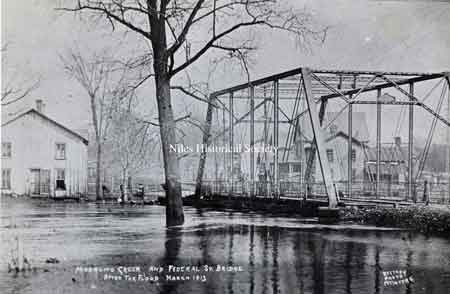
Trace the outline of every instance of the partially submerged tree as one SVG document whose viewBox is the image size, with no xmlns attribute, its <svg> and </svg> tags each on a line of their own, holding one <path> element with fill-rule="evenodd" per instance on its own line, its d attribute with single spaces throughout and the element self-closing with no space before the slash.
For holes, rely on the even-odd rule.
<svg viewBox="0 0 450 294">
<path fill-rule="evenodd" d="M 81 54 L 79 50 L 69 50 L 65 56 L 60 57 L 68 74 L 76 80 L 84 90 L 89 98 L 91 114 L 91 122 L 94 130 L 96 150 L 96 172 L 95 191 L 97 200 L 101 199 L 102 195 L 101 191 L 102 183 L 103 146 L 110 130 L 112 118 L 114 113 L 125 100 L 130 98 L 130 92 L 128 88 L 127 71 L 124 67 L 118 66 L 116 62 L 108 58 L 105 52 L 99 55 L 95 54 L 91 57 Z"/>
<path fill-rule="evenodd" d="M 255 45 L 250 36 L 258 26 L 290 33 L 302 44 L 309 38 L 323 38 L 325 31 L 321 29 L 315 30 L 311 15 L 307 10 L 296 11 L 290 7 L 284 7 L 279 1 L 267 0 L 145 0 L 78 0 L 73 7 L 61 8 L 65 11 L 80 12 L 90 12 L 92 16 L 103 18 L 111 24 L 113 29 L 119 25 L 127 31 L 132 32 L 149 42 L 151 49 L 147 54 L 153 56 L 153 69 L 159 118 L 159 123 L 166 179 L 166 225 L 170 226 L 183 224 L 184 219 L 178 161 L 176 152 L 170 152 L 170 145 L 176 143 L 175 123 L 171 95 L 171 82 L 176 75 L 186 70 L 210 51 L 214 51 L 214 54 L 235 55 L 246 58 L 249 52 L 255 49 Z"/>
</svg>

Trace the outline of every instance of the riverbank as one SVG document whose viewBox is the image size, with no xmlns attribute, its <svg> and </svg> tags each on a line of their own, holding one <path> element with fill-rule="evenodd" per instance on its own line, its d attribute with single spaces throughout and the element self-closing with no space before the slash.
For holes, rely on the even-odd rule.
<svg viewBox="0 0 450 294">
<path fill-rule="evenodd" d="M 340 217 L 341 221 L 351 221 L 359 224 L 386 227 L 395 227 L 408 229 L 427 234 L 439 235 L 447 237 L 450 237 L 450 209 L 444 206 L 440 207 L 419 205 L 421 206 L 414 206 L 394 208 L 390 207 L 373 207 L 359 208 L 353 207 L 343 208 L 340 213 Z"/>
</svg>

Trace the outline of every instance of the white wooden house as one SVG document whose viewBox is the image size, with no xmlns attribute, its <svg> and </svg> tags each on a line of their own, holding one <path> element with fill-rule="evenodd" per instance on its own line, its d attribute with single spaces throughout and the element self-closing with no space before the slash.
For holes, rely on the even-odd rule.
<svg viewBox="0 0 450 294">
<path fill-rule="evenodd" d="M 348 125 L 348 121 L 346 116 L 333 112 L 329 112 L 326 116 L 323 125 L 328 126 L 326 136 L 325 147 L 331 175 L 335 183 L 347 181 L 348 177 Z M 288 181 L 299 182 L 298 178 L 303 165 L 303 172 L 305 171 L 307 159 L 309 155 L 313 138 L 313 134 L 309 122 L 309 117 L 303 116 L 301 124 L 304 137 L 304 141 L 302 142 L 303 150 L 301 153 L 300 141 L 295 142 L 290 148 L 291 154 L 288 160 L 282 160 L 285 148 L 280 148 L 279 155 L 280 161 L 279 165 L 280 181 Z M 353 112 L 352 153 L 351 152 L 352 170 L 352 177 L 354 181 L 362 181 L 364 177 L 365 150 L 369 141 L 369 133 L 365 113 L 361 112 Z M 312 181 L 322 182 L 321 170 L 316 157 L 316 161 L 313 165 Z M 283 142 L 286 140 L 281 131 L 279 142 Z M 270 155 L 268 160 L 273 161 L 273 155 Z M 273 169 L 273 163 L 270 168 Z"/>
<path fill-rule="evenodd" d="M 47 197 L 74 196 L 86 193 L 87 185 L 87 149 L 88 141 L 82 136 L 45 115 L 39 108 L 43 102 L 36 104 L 39 111 L 33 108 L 19 114 L 2 123 L 1 131 L 2 149 L 1 167 L 2 171 L 2 193 L 15 193 L 13 194 Z"/>
</svg>

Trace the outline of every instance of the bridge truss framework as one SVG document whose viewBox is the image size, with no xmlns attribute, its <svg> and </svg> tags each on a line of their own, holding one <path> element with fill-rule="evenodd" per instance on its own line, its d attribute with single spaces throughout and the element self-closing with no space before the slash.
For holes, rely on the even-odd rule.
<svg viewBox="0 0 450 294">
<path fill-rule="evenodd" d="M 279 197 L 280 191 L 279 163 L 280 157 L 279 127 L 282 123 L 293 126 L 292 136 L 296 137 L 300 119 L 304 115 L 308 116 L 313 135 L 313 150 L 310 154 L 305 165 L 304 177 L 301 173 L 300 182 L 309 183 L 316 154 L 319 164 L 326 195 L 328 196 L 329 206 L 335 207 L 339 200 L 339 195 L 334 185 L 325 149 L 326 129 L 330 125 L 323 125 L 328 102 L 338 99 L 344 103 L 344 107 L 340 110 L 339 115 L 346 109 L 348 114 L 347 171 L 347 197 L 352 197 L 353 178 L 352 174 L 353 124 L 353 106 L 358 105 L 369 105 L 376 108 L 376 166 L 375 195 L 377 199 L 380 195 L 380 176 L 382 113 L 384 105 L 407 106 L 408 110 L 407 186 L 407 195 L 405 200 L 412 199 L 415 180 L 413 161 L 414 108 L 419 107 L 432 115 L 434 127 L 438 120 L 447 127 L 447 139 L 450 140 L 450 109 L 445 117 L 424 102 L 431 93 L 438 85 L 442 85 L 442 96 L 450 86 L 450 72 L 432 73 L 331 70 L 321 70 L 302 67 L 221 90 L 211 94 L 206 117 L 206 125 L 203 143 L 208 146 L 220 138 L 233 150 L 236 128 L 241 124 L 249 125 L 250 165 L 249 193 L 251 197 L 255 196 L 256 171 L 255 164 L 255 124 L 264 123 L 264 144 L 270 143 L 277 148 L 273 157 L 273 189 L 274 197 Z M 415 85 L 431 80 L 437 80 L 438 84 L 423 98 L 415 94 Z M 197 178 L 197 186 L 202 184 L 204 173 L 204 167 L 208 152 L 202 152 Z M 237 116 L 235 103 L 242 99 L 249 102 L 249 111 Z M 222 128 L 211 132 L 211 125 L 214 114 L 218 115 L 222 111 Z M 382 92 L 386 89 L 395 89 L 402 99 L 386 99 Z M 233 170 L 234 150 L 224 157 L 223 165 Z M 228 193 L 232 194 L 234 177 L 229 175 L 228 168 L 224 168 L 225 180 L 229 185 Z M 291 115 L 280 107 L 280 102 L 291 100 L 294 104 Z M 255 120 L 255 113 L 259 108 L 264 108 L 263 120 Z M 375 98 L 361 98 L 363 93 L 376 93 Z M 269 104 L 273 110 L 272 116 L 269 120 L 267 111 Z M 304 111 L 299 106 L 302 100 L 306 102 Z M 269 123 L 272 125 L 272 135 L 268 134 Z"/>
</svg>

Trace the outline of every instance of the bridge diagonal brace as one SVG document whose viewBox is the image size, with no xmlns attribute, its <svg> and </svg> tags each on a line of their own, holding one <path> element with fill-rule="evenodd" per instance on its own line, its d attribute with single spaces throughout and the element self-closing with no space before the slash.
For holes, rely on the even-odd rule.
<svg viewBox="0 0 450 294">
<path fill-rule="evenodd" d="M 391 83 L 396 89 L 409 98 L 413 101 L 418 103 L 419 107 L 420 106 L 434 116 L 448 127 L 450 127 L 450 122 L 443 117 L 438 113 L 433 110 L 428 106 L 422 102 L 421 102 L 413 95 L 409 93 L 403 89 L 394 81 L 384 76 L 379 77 L 383 79 L 389 83 Z"/>
<path fill-rule="evenodd" d="M 235 119 L 233 123 L 233 125 L 236 125 L 242 122 L 249 116 L 251 116 L 252 110 L 251 110 L 240 116 L 242 117 L 236 118 L 233 114 L 233 117 L 235 117 Z M 230 128 L 228 127 L 227 127 L 219 133 L 215 135 L 214 139 L 215 139 L 223 135 L 228 132 Z M 265 100 L 254 106 L 253 111 L 253 112 L 260 108 L 260 107 L 264 105 L 265 101 Z M 227 108 L 226 110 L 229 112 Z"/>
<path fill-rule="evenodd" d="M 324 86 L 336 94 L 340 96 L 338 97 L 344 100 L 344 101 L 348 103 L 349 101 L 345 95 L 343 94 L 338 90 L 331 86 L 327 83 L 321 79 L 316 75 L 312 73 L 311 72 L 311 76 L 318 81 Z"/>
<path fill-rule="evenodd" d="M 317 110 L 316 105 L 312 91 L 311 75 L 311 71 L 307 68 L 302 68 L 302 75 L 303 79 L 304 91 L 309 112 L 310 119 L 315 141 L 318 155 L 318 159 L 321 171 L 322 176 L 325 186 L 326 193 L 328 197 L 329 201 L 329 207 L 333 208 L 337 206 L 338 200 L 337 194 L 332 180 L 330 167 L 326 155 L 325 142 L 325 132 L 320 123 L 319 114 Z"/>
</svg>

